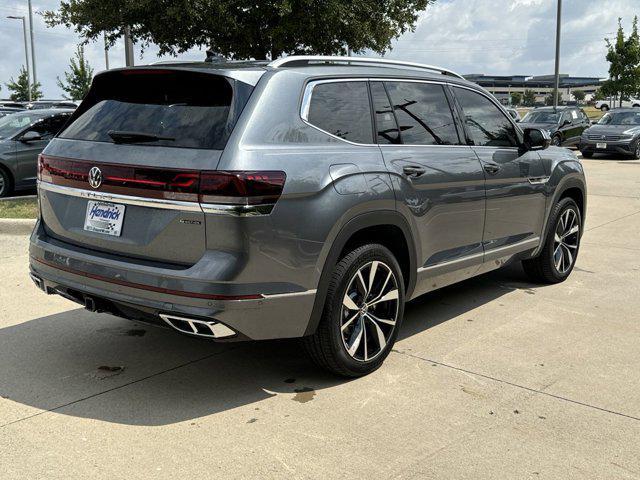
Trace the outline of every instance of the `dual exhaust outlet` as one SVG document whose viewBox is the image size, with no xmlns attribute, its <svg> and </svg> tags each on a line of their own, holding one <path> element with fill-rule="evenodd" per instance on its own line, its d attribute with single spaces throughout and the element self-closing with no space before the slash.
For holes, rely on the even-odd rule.
<svg viewBox="0 0 640 480">
<path fill-rule="evenodd" d="M 167 314 L 159 314 L 161 319 L 172 328 L 182 333 L 201 337 L 217 339 L 232 337 L 236 335 L 235 331 L 223 324 L 213 320 L 203 320 Z M 41 277 L 31 272 L 29 274 L 31 279 L 38 288 L 49 294 L 55 293 L 75 302 L 82 303 L 83 300 L 86 309 L 93 312 L 109 311 L 101 308 L 101 301 L 87 295 L 82 295 L 82 298 L 77 298 L 58 288 L 54 289 L 48 288 Z"/>
</svg>

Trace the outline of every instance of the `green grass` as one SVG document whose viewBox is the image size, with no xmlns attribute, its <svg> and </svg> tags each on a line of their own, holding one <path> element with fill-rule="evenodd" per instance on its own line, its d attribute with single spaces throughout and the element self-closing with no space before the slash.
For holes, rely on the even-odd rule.
<svg viewBox="0 0 640 480">
<path fill-rule="evenodd" d="M 34 198 L 24 198 L 22 199 L 0 200 L 0 218 L 26 219 L 37 218 L 37 200 Z"/>
</svg>

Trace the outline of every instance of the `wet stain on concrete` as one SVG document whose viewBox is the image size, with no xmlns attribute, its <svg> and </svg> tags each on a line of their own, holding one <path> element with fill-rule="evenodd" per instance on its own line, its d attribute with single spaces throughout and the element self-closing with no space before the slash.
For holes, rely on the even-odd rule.
<svg viewBox="0 0 640 480">
<path fill-rule="evenodd" d="M 115 376 L 120 374 L 124 371 L 125 367 L 121 366 L 108 366 L 104 365 L 98 367 L 96 372 L 90 375 L 94 378 L 101 380 Z"/>
<path fill-rule="evenodd" d="M 514 414 L 520 414 L 520 411 L 516 409 L 516 410 L 513 411 Z"/>
<path fill-rule="evenodd" d="M 249 424 L 254 423 L 258 421 L 258 419 L 256 418 L 252 418 L 245 423 Z"/>
<path fill-rule="evenodd" d="M 573 270 L 585 273 L 593 274 L 596 273 L 596 272 L 580 268 L 581 267 L 574 266 Z"/>
<path fill-rule="evenodd" d="M 311 401 L 315 397 L 316 393 L 314 389 L 309 387 L 302 387 L 293 391 L 297 394 L 291 399 L 300 403 L 306 403 Z"/>
<path fill-rule="evenodd" d="M 534 295 L 535 295 L 535 291 L 531 289 L 527 289 L 525 290 L 524 290 L 527 294 Z"/>
</svg>

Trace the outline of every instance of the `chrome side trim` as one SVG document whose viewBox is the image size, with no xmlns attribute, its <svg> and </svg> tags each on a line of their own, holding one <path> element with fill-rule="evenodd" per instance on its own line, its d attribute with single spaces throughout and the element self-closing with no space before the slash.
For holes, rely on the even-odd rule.
<svg viewBox="0 0 640 480">
<path fill-rule="evenodd" d="M 56 193 L 88 199 L 109 202 L 116 202 L 131 205 L 155 208 L 197 212 L 203 212 L 199 203 L 162 199 L 148 198 L 109 193 L 98 192 L 57 185 L 46 182 L 38 181 L 38 189 Z"/>
<path fill-rule="evenodd" d="M 262 294 L 263 298 L 268 300 L 269 299 L 287 298 L 299 296 L 315 295 L 318 289 L 313 289 L 300 292 L 296 292 L 276 294 Z"/>
<path fill-rule="evenodd" d="M 292 55 L 287 57 L 280 58 L 269 63 L 268 66 L 274 68 L 279 68 L 287 65 L 287 64 L 303 62 L 309 64 L 313 62 L 339 63 L 356 64 L 365 64 L 386 67 L 402 67 L 411 69 L 426 70 L 456 77 L 460 79 L 464 80 L 463 76 L 453 71 L 443 67 L 426 64 L 389 59 L 365 57 L 335 56 Z"/>
<path fill-rule="evenodd" d="M 494 255 L 497 253 L 506 252 L 513 249 L 516 250 L 520 249 L 524 250 L 527 247 L 538 247 L 540 242 L 540 237 L 536 236 L 519 242 L 491 249 L 486 250 L 482 253 L 478 253 L 462 257 L 452 260 L 425 267 L 418 268 L 417 272 L 419 273 L 449 265 L 453 265 L 467 261 L 483 257 L 487 255 Z"/>
<path fill-rule="evenodd" d="M 213 214 L 237 216 L 255 216 L 268 215 L 272 210 L 275 204 L 255 205 L 243 205 L 221 204 L 215 204 L 210 203 L 206 204 L 201 204 L 202 211 L 207 214 Z"/>
<path fill-rule="evenodd" d="M 530 184 L 534 185 L 545 184 L 549 181 L 550 177 L 548 176 L 542 176 L 540 177 L 532 177 L 528 178 Z"/>
</svg>

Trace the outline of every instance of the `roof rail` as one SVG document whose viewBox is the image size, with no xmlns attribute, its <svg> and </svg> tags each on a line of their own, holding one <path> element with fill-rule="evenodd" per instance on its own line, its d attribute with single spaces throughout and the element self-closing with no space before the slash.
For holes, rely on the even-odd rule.
<svg viewBox="0 0 640 480">
<path fill-rule="evenodd" d="M 287 65 L 294 66 L 297 64 L 308 65 L 315 62 L 324 63 L 370 64 L 380 66 L 401 67 L 422 70 L 427 70 L 437 72 L 442 74 L 464 79 L 462 75 L 448 69 L 442 67 L 424 64 L 389 59 L 365 57 L 326 56 L 313 56 L 301 55 L 299 56 L 294 55 L 286 57 L 280 58 L 269 63 L 268 66 L 274 68 L 279 68 Z"/>
</svg>

